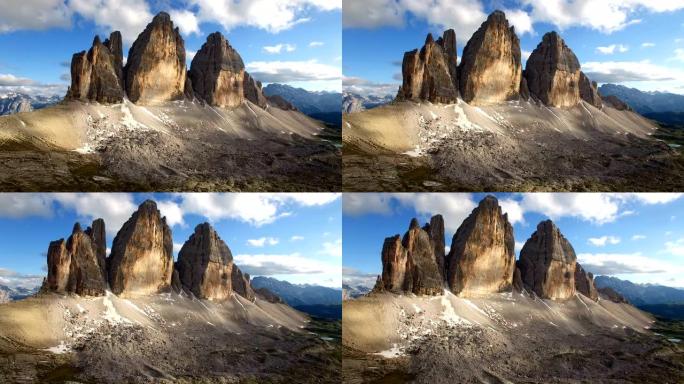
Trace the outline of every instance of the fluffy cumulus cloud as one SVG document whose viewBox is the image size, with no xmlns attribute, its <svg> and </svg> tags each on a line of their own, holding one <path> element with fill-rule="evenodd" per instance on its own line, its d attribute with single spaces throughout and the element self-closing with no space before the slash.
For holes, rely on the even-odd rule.
<svg viewBox="0 0 684 384">
<path fill-rule="evenodd" d="M 306 61 L 256 61 L 245 64 L 247 71 L 255 78 L 265 83 L 282 83 L 308 81 L 337 81 L 342 78 L 341 67 L 320 63 L 316 60 L 308 60 Z"/>
<path fill-rule="evenodd" d="M 665 253 L 676 256 L 683 257 L 684 257 L 684 238 L 683 238 L 673 241 L 669 241 L 665 243 Z"/>
<path fill-rule="evenodd" d="M 612 45 L 604 46 L 600 46 L 596 48 L 597 52 L 602 53 L 600 54 L 610 55 L 615 53 L 616 52 L 623 53 L 628 51 L 629 49 L 628 47 L 622 44 L 610 44 Z"/>
<path fill-rule="evenodd" d="M 67 84 L 60 84 L 42 83 L 29 78 L 17 76 L 7 73 L 0 73 L 0 93 L 13 92 L 21 93 L 31 95 L 51 96 L 57 94 L 62 94 L 66 92 Z M 62 80 L 67 82 L 71 80 L 68 74 Z"/>
<path fill-rule="evenodd" d="M 266 245 L 275 245 L 279 243 L 279 239 L 278 238 L 270 237 L 260 237 L 262 238 L 254 239 L 249 239 L 247 240 L 247 244 L 254 247 L 263 247 Z"/>
<path fill-rule="evenodd" d="M 264 52 L 271 54 L 279 54 L 283 52 L 293 52 L 296 50 L 296 46 L 291 44 L 286 44 L 280 43 L 282 44 L 278 44 L 271 46 L 264 46 L 263 48 Z"/>
<path fill-rule="evenodd" d="M 369 80 L 357 77 L 343 77 L 342 83 L 344 91 L 360 95 L 365 97 L 370 96 L 377 96 L 381 97 L 390 96 L 395 96 L 401 83 L 382 83 L 370 81 Z M 394 79 L 401 80 L 400 76 L 398 79 Z"/>
<path fill-rule="evenodd" d="M 2 12 L 0 12 L 0 33 L 26 29 L 32 29 L 41 30 L 56 27 L 67 27 L 71 25 L 72 9 L 62 0 L 5 0 L 2 4 Z"/>
<path fill-rule="evenodd" d="M 342 267 L 342 280 L 343 284 L 348 285 L 352 287 L 362 287 L 368 289 L 372 289 L 374 286 L 378 275 L 371 273 L 366 273 L 354 268 L 346 267 Z"/>
<path fill-rule="evenodd" d="M 615 83 L 635 81 L 650 81 L 667 82 L 684 78 L 684 70 L 677 68 L 672 68 L 653 63 L 649 60 L 644 60 L 640 61 L 617 61 L 595 62 L 587 62 L 582 64 L 583 71 L 593 80 L 602 83 Z"/>
<path fill-rule="evenodd" d="M 240 254 L 234 257 L 235 262 L 244 272 L 248 273 L 252 276 L 264 276 L 297 274 L 322 274 L 339 275 L 339 265 L 335 263 L 329 263 L 314 259 L 305 257 L 298 253 L 290 254 Z"/>
<path fill-rule="evenodd" d="M 134 41 L 152 19 L 153 15 L 147 2 L 136 0 L 68 0 L 67 4 L 72 11 L 78 14 L 82 17 L 92 21 L 97 25 L 107 31 L 119 30 L 125 42 L 130 42 Z"/>
<path fill-rule="evenodd" d="M 10 269 L 0 268 L 0 284 L 14 289 L 21 287 L 21 288 L 32 289 L 41 285 L 44 275 L 29 274 L 25 274 L 19 273 Z"/>
<path fill-rule="evenodd" d="M 684 268 L 680 265 L 675 265 L 671 263 L 646 256 L 637 252 L 628 254 L 616 253 L 581 253 L 577 255 L 578 261 L 585 269 L 595 274 L 602 275 L 637 274 L 650 274 L 679 273 L 684 272 Z"/>
<path fill-rule="evenodd" d="M 619 237 L 613 236 L 600 236 L 602 237 L 593 238 L 589 238 L 588 241 L 591 244 L 598 247 L 602 247 L 609 244 L 611 245 L 615 245 L 620 243 L 621 239 Z"/>
<path fill-rule="evenodd" d="M 370 214 L 380 214 L 387 215 L 392 212 L 390 205 L 391 196 L 389 195 L 377 193 L 345 193 L 343 197 L 343 213 L 348 215 L 355 216 Z"/>
<path fill-rule="evenodd" d="M 195 34 L 196 35 L 200 35 L 201 31 L 200 32 L 199 21 L 193 12 L 186 10 L 171 10 L 169 13 L 174 23 L 180 30 L 182 34 L 187 35 Z"/>
<path fill-rule="evenodd" d="M 562 217 L 576 217 L 583 220 L 601 224 L 613 221 L 618 217 L 620 210 L 619 201 L 606 194 L 596 193 L 531 193 L 529 194 L 524 194 L 520 204 L 525 211 L 531 211 L 541 213 L 546 215 L 552 219 L 558 219 Z"/>
<path fill-rule="evenodd" d="M 337 239 L 336 241 L 328 242 L 323 242 L 323 247 L 320 253 L 325 256 L 329 256 L 337 258 L 342 258 L 342 239 Z"/>
</svg>

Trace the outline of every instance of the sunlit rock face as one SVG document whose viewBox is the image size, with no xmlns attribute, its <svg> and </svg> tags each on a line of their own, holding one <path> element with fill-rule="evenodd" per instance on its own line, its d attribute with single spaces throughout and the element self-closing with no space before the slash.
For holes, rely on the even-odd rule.
<svg viewBox="0 0 684 384">
<path fill-rule="evenodd" d="M 233 266 L 233 259 L 231 251 L 208 222 L 197 226 L 194 232 L 179 251 L 178 256 L 177 268 L 181 284 L 185 289 L 190 291 L 197 297 L 202 299 L 219 300 L 230 298 L 232 291 L 231 277 Z"/>
<path fill-rule="evenodd" d="M 524 287 L 542 298 L 564 300 L 575 295 L 575 278 L 576 256 L 573 248 L 557 227 L 550 219 L 539 223 L 536 230 L 524 245 L 520 253 L 520 259 L 518 263 Z"/>
<path fill-rule="evenodd" d="M 456 103 L 458 95 L 456 36 L 455 31 L 451 29 L 444 32 L 443 36 L 436 41 L 432 38 L 432 34 L 428 34 L 425 44 L 420 51 L 416 50 L 405 53 L 402 64 L 402 72 L 403 82 L 397 96 L 397 100 L 425 100 L 435 103 Z"/>
<path fill-rule="evenodd" d="M 492 196 L 486 196 L 461 225 L 454 236 L 447 260 L 447 282 L 451 291 L 462 296 L 475 296 L 506 291 L 511 289 L 515 265 L 515 259 L 513 229 L 508 220 L 507 215 L 503 214 L 496 198 Z"/>
<path fill-rule="evenodd" d="M 103 44 L 98 36 L 95 37 L 91 48 L 87 53 L 84 51 L 73 55 L 71 65 L 71 84 L 66 96 L 66 100 L 95 101 L 101 103 L 121 103 L 124 97 L 122 57 L 122 42 L 120 33 L 116 30 Z"/>
<path fill-rule="evenodd" d="M 164 11 L 155 16 L 153 20 L 139 36 L 133 44 L 129 52 L 125 69 L 125 87 L 128 98 L 134 103 L 144 105 L 153 105 L 184 98 L 186 82 L 186 53 L 183 40 L 178 29 L 174 25 L 169 15 Z"/>
<path fill-rule="evenodd" d="M 443 279 L 436 255 L 440 248 L 437 244 L 441 236 L 443 245 L 443 222 L 440 229 L 441 216 L 432 218 L 430 226 L 425 229 L 420 227 L 416 219 L 412 220 L 409 229 L 402 238 L 398 235 L 385 239 L 382 252 L 383 273 L 378 283 L 382 290 L 393 292 L 410 292 L 421 295 L 437 295 L 443 293 Z"/>
<path fill-rule="evenodd" d="M 156 203 L 148 199 L 140 205 L 138 209 L 119 231 L 114 239 L 111 253 L 108 263 L 108 274 L 110 287 L 113 293 L 123 296 L 139 296 L 169 291 L 171 283 L 173 268 L 173 244 L 171 230 L 157 208 Z"/>
<path fill-rule="evenodd" d="M 244 99 L 245 71 L 243 62 L 236 50 L 232 47 L 221 33 L 217 32 L 208 35 L 207 40 L 193 58 L 189 73 L 196 96 L 202 99 L 212 106 L 227 107 L 235 107 L 241 105 Z"/>
<path fill-rule="evenodd" d="M 80 225 L 76 223 L 70 236 L 67 240 L 61 239 L 50 243 L 47 254 L 48 275 L 43 286 L 43 290 L 59 293 L 72 293 L 84 296 L 100 296 L 105 294 L 106 282 L 97 256 L 98 244 L 89 233 L 91 229 L 85 232 L 81 229 Z"/>
<path fill-rule="evenodd" d="M 459 69 L 459 85 L 461 97 L 470 104 L 481 105 L 493 104 L 518 98 L 521 81 L 522 72 L 520 44 L 513 27 L 509 25 L 504 13 L 500 11 L 494 11 L 473 35 L 464 48 L 462 59 Z"/>
<path fill-rule="evenodd" d="M 571 107 L 577 105 L 580 100 L 580 65 L 576 56 L 555 31 L 545 34 L 542 41 L 532 53 L 526 63 L 525 74 L 530 93 L 549 106 L 558 107 Z"/>
</svg>

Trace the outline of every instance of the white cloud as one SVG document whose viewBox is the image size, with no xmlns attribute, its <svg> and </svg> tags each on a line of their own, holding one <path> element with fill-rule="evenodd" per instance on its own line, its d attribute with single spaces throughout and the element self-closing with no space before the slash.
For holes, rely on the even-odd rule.
<svg viewBox="0 0 684 384">
<path fill-rule="evenodd" d="M 520 241 L 515 241 L 515 252 L 519 254 L 523 247 L 525 243 Z"/>
<path fill-rule="evenodd" d="M 684 238 L 680 238 L 680 239 L 673 241 L 669 241 L 665 243 L 665 252 L 675 256 L 679 256 L 684 257 Z"/>
<path fill-rule="evenodd" d="M 348 267 L 342 267 L 342 283 L 352 287 L 356 287 L 360 286 L 368 289 L 372 289 L 375 285 L 377 277 L 377 274 L 371 273 L 366 273 L 362 272 L 357 269 Z"/>
<path fill-rule="evenodd" d="M 678 48 L 674 50 L 674 55 L 672 59 L 673 60 L 684 62 L 684 49 L 680 48 Z"/>
<path fill-rule="evenodd" d="M 319 41 L 313 41 L 309 43 L 309 47 L 319 47 L 324 45 L 324 43 Z"/>
<path fill-rule="evenodd" d="M 330 256 L 338 258 L 342 258 L 342 243 L 341 238 L 333 242 L 323 242 L 323 248 L 321 252 L 322 255 Z"/>
<path fill-rule="evenodd" d="M 0 285 L 4 285 L 14 289 L 15 288 L 20 287 L 30 289 L 41 285 L 44 275 L 30 274 L 25 274 L 16 272 L 16 271 L 4 268 L 0 268 Z"/>
<path fill-rule="evenodd" d="M 395 0 L 366 0 L 364 1 L 343 1 L 343 27 L 374 28 L 384 26 L 403 26 L 405 9 Z"/>
<path fill-rule="evenodd" d="M 664 204 L 672 202 L 681 198 L 684 194 L 680 193 L 634 193 L 626 195 L 627 196 L 633 198 L 643 203 L 651 205 L 656 204 Z"/>
<path fill-rule="evenodd" d="M 19 218 L 34 216 L 41 217 L 52 217 L 53 213 L 53 201 L 47 195 L 27 193 L 2 193 L 0 196 L 0 217 Z"/>
<path fill-rule="evenodd" d="M 477 205 L 473 199 L 472 195 L 465 193 L 454 193 L 450 194 L 440 193 L 398 193 L 393 195 L 402 205 L 412 207 L 419 215 L 432 216 L 438 214 L 443 215 L 445 228 L 446 233 L 454 233 L 471 212 Z"/>
<path fill-rule="evenodd" d="M 256 61 L 248 63 L 246 66 L 247 71 L 255 78 L 265 83 L 283 83 L 301 81 L 340 80 L 342 76 L 340 67 L 320 63 L 316 60 L 310 60 L 306 61 Z"/>
<path fill-rule="evenodd" d="M 581 26 L 597 30 L 603 33 L 611 33 L 626 28 L 627 26 L 640 23 L 642 20 L 634 17 L 635 13 L 640 10 L 658 13 L 684 9 L 684 2 L 677 0 L 658 1 L 644 0 L 604 0 L 600 1 L 590 0 L 558 0 L 554 1 L 542 0 L 522 0 L 522 4 L 531 8 L 531 16 L 535 22 L 547 22 L 553 24 L 562 30 L 577 26 Z"/>
<path fill-rule="evenodd" d="M 531 51 L 523 50 L 521 50 L 521 56 L 523 61 L 524 61 L 528 60 L 532 53 Z"/>
<path fill-rule="evenodd" d="M 178 254 L 182 248 L 184 244 L 180 243 L 173 242 L 173 253 L 174 255 L 178 255 Z"/>
<path fill-rule="evenodd" d="M 312 206 L 320 206 L 329 204 L 339 199 L 343 195 L 340 193 L 280 193 L 273 196 L 277 199 L 284 202 L 293 201 L 303 206 L 311 207 Z"/>
<path fill-rule="evenodd" d="M 186 50 L 186 60 L 190 61 L 194 58 L 198 51 Z"/>
<path fill-rule="evenodd" d="M 0 12 L 0 33 L 26 29 L 31 29 L 42 30 L 54 27 L 67 27 L 71 25 L 72 10 L 68 6 L 63 0 L 4 0 L 2 6 L 2 12 Z"/>
<path fill-rule="evenodd" d="M 32 95 L 52 96 L 56 94 L 62 94 L 66 93 L 67 86 L 66 83 L 58 84 L 42 83 L 29 78 L 16 76 L 12 74 L 0 74 L 0 92 L 14 92 Z M 70 76 L 67 75 L 67 79 L 62 79 L 63 81 L 70 82 Z"/>
<path fill-rule="evenodd" d="M 508 215 L 508 219 L 511 224 L 524 223 L 524 211 L 522 207 L 519 202 L 513 199 L 502 199 L 498 201 L 502 209 L 502 212 Z"/>
<path fill-rule="evenodd" d="M 534 32 L 533 25 L 534 21 L 528 13 L 522 10 L 504 10 L 509 23 L 515 27 L 516 35 L 521 36 L 527 33 L 531 34 Z"/>
<path fill-rule="evenodd" d="M 647 42 L 643 43 L 641 45 L 642 48 L 646 48 L 655 47 L 656 45 L 655 43 Z"/>
<path fill-rule="evenodd" d="M 170 226 L 181 225 L 185 225 L 183 217 L 183 211 L 181 207 L 175 202 L 171 201 L 158 201 L 157 206 L 161 214 L 166 217 L 167 224 Z"/>
<path fill-rule="evenodd" d="M 80 219 L 91 221 L 98 218 L 104 219 L 106 231 L 109 236 L 115 235 L 132 214 L 137 208 L 137 203 L 135 205 L 132 194 L 114 193 L 56 193 L 43 195 L 58 202 L 64 207 L 74 210 Z M 83 225 L 90 225 L 90 222 L 84 222 Z"/>
<path fill-rule="evenodd" d="M 194 13 L 190 11 L 186 10 L 173 10 L 169 12 L 169 13 L 174 23 L 180 30 L 182 34 L 188 36 L 194 34 L 199 36 L 201 33 L 199 26 L 199 21 Z"/>
<path fill-rule="evenodd" d="M 380 97 L 391 96 L 395 96 L 401 84 L 399 83 L 380 83 L 357 77 L 343 77 L 342 83 L 344 91 L 357 94 L 366 97 L 371 95 Z"/>
<path fill-rule="evenodd" d="M 607 194 L 595 193 L 530 193 L 523 195 L 521 205 L 525 211 L 532 211 L 544 214 L 554 220 L 564 217 L 576 217 L 583 220 L 601 224 L 613 221 L 619 216 L 619 201 Z"/>
<path fill-rule="evenodd" d="M 633 235 L 631 238 L 631 240 L 635 241 L 640 240 L 642 240 L 646 238 L 646 236 L 645 235 L 641 235 L 637 234 L 638 235 Z"/>
<path fill-rule="evenodd" d="M 299 241 L 304 240 L 304 237 L 303 236 L 295 235 L 290 238 L 290 241 Z"/>
<path fill-rule="evenodd" d="M 358 216 L 368 214 L 380 214 L 387 215 L 391 213 L 390 200 L 391 202 L 391 196 L 386 194 L 376 193 L 345 193 L 343 197 L 343 213 L 347 215 Z"/>
<path fill-rule="evenodd" d="M 271 237 L 260 237 L 262 238 L 254 239 L 248 239 L 246 243 L 254 247 L 262 247 L 266 245 L 271 245 L 271 246 L 275 245 L 279 243 L 279 239 Z"/>
<path fill-rule="evenodd" d="M 151 21 L 154 15 L 151 12 L 147 2 L 135 0 L 69 0 L 68 4 L 70 9 L 85 18 L 93 21 L 96 25 L 109 31 L 117 30 L 121 32 L 123 40 L 127 42 L 133 42 L 137 37 Z"/>
<path fill-rule="evenodd" d="M 629 254 L 605 253 L 592 254 L 590 253 L 581 253 L 577 255 L 578 260 L 585 269 L 595 274 L 608 275 L 642 273 L 678 273 L 678 271 L 684 272 L 684 268 L 680 265 L 674 265 L 651 257 L 647 257 L 638 252 Z"/>
<path fill-rule="evenodd" d="M 188 0 L 189 4 L 197 8 L 197 16 L 199 20 L 218 23 L 228 30 L 241 26 L 250 26 L 266 30 L 272 33 L 276 33 L 291 28 L 296 25 L 311 20 L 307 15 L 309 10 L 331 11 L 341 9 L 342 5 L 340 0 L 252 0 L 248 1 L 234 0 Z"/>
<path fill-rule="evenodd" d="M 21 77 L 17 77 L 11 74 L 0 74 L 0 86 L 25 86 L 37 84 L 34 80 L 27 78 Z"/>
<path fill-rule="evenodd" d="M 339 264 L 322 262 L 318 260 L 307 258 L 298 253 L 291 254 L 241 254 L 234 257 L 235 263 L 244 271 L 253 276 L 260 275 L 266 276 L 290 274 L 323 274 L 340 275 Z"/>
<path fill-rule="evenodd" d="M 270 46 L 264 46 L 263 48 L 264 52 L 271 54 L 279 54 L 284 51 L 287 52 L 292 52 L 296 50 L 296 46 L 294 45 L 281 43 L 276 45 Z"/>
<path fill-rule="evenodd" d="M 608 244 L 615 245 L 615 244 L 619 244 L 621 240 L 619 237 L 613 236 L 600 236 L 602 237 L 594 238 L 590 238 L 589 237 L 588 242 L 598 247 L 602 247 Z"/>
<path fill-rule="evenodd" d="M 612 44 L 608 46 L 600 46 L 595 49 L 600 53 L 607 55 L 611 55 L 615 53 L 616 51 L 622 53 L 626 52 L 630 49 L 626 46 L 621 44 Z"/>
</svg>

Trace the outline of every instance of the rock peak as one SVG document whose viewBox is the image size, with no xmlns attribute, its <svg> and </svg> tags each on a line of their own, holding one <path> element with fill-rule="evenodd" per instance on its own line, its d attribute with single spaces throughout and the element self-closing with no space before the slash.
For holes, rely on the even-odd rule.
<svg viewBox="0 0 684 384">
<path fill-rule="evenodd" d="M 432 33 L 428 33 L 427 38 L 426 36 L 425 44 L 429 44 L 434 43 L 434 39 Z"/>
<path fill-rule="evenodd" d="M 164 11 L 161 11 L 155 15 L 152 21 L 152 23 L 168 23 L 172 22 L 170 14 Z"/>
</svg>

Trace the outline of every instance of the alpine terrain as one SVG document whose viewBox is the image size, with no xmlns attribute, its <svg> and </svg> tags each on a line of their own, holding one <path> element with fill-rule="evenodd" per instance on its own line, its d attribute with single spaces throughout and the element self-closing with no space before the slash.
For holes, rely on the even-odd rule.
<svg viewBox="0 0 684 384">
<path fill-rule="evenodd" d="M 578 263 L 573 247 L 551 220 L 542 221 L 524 244 L 516 261 L 513 227 L 494 196 L 486 196 L 454 233 L 448 253 L 445 249 L 444 217 L 437 215 L 422 227 L 414 218 L 405 234 L 386 238 L 382 246 L 382 272 L 372 293 L 343 303 L 343 375 L 345 383 L 407 382 L 428 383 L 677 383 L 684 381 L 684 350 L 678 339 L 669 339 L 650 331 L 655 318 L 629 304 L 619 295 L 607 296 L 596 290 L 593 276 Z"/>
<path fill-rule="evenodd" d="M 97 190 L 279 190 L 332 190 L 339 186 L 340 163 L 338 149 L 324 136 L 337 135 L 321 123 L 302 114 L 280 99 L 270 99 L 263 94 L 260 82 L 249 75 L 239 54 L 219 32 L 211 33 L 187 69 L 184 42 L 168 13 L 158 13 L 133 43 L 123 65 L 122 35 L 114 31 L 104 42 L 96 35 L 90 49 L 73 55 L 71 63 L 71 85 L 63 101 L 57 105 L 27 113 L 0 117 L 0 190 L 76 190 L 80 191 Z"/>
<path fill-rule="evenodd" d="M 503 12 L 495 10 L 466 43 L 459 64 L 457 56 L 457 36 L 452 28 L 436 39 L 429 33 L 422 48 L 404 53 L 402 65 L 402 84 L 393 103 L 365 111 L 345 114 L 343 131 L 344 157 L 343 187 L 348 191 L 392 190 L 465 190 L 527 191 L 604 190 L 637 191 L 681 189 L 684 184 L 684 161 L 682 154 L 654 136 L 659 128 L 654 122 L 634 112 L 615 96 L 601 98 L 596 84 L 582 72 L 579 60 L 557 32 L 546 33 L 523 67 L 519 39 Z"/>
<path fill-rule="evenodd" d="M 279 297 L 266 289 L 253 289 L 249 277 L 235 263 L 230 249 L 209 223 L 199 224 L 182 246 L 174 263 L 172 232 L 153 201 L 144 201 L 118 232 L 108 255 L 104 220 L 98 219 L 84 230 L 77 222 L 68 238 L 50 242 L 47 253 L 47 275 L 39 293 L 31 297 L 0 305 L 0 381 L 4 383 L 62 382 L 79 383 L 244 383 L 335 382 L 339 376 L 339 346 L 329 337 L 320 336 L 315 323 L 307 316 L 285 304 Z"/>
</svg>

